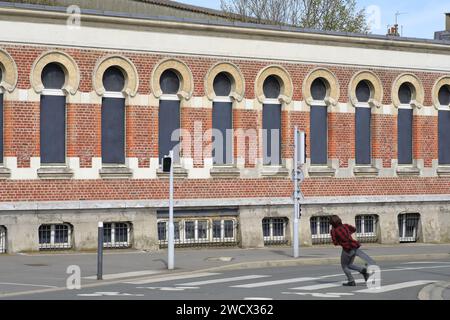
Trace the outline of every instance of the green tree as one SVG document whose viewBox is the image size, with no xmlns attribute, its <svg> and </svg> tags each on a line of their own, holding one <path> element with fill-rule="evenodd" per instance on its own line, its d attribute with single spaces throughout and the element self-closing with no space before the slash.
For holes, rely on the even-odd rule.
<svg viewBox="0 0 450 320">
<path fill-rule="evenodd" d="M 367 23 L 364 9 L 358 10 L 356 6 L 356 0 L 221 0 L 221 6 L 222 10 L 229 14 L 231 19 L 252 22 L 267 24 L 284 25 L 330 31 L 335 31 L 365 33 L 369 33 L 369 27 Z"/>
</svg>

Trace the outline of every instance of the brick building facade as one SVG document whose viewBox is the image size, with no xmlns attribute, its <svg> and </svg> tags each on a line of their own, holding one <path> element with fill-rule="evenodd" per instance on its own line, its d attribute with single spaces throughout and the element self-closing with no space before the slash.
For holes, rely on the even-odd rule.
<svg viewBox="0 0 450 320">
<path fill-rule="evenodd" d="M 316 32 L 221 22 L 207 22 L 173 18 L 164 19 L 90 11 L 81 16 L 81 29 L 68 28 L 66 11 L 35 6 L 0 6 L 0 26 L 5 31 L 0 37 L 1 98 L 3 139 L 0 172 L 0 229 L 3 251 L 13 252 L 71 248 L 76 250 L 95 249 L 97 221 L 107 222 L 107 246 L 152 249 L 165 246 L 166 234 L 168 180 L 159 167 L 161 151 L 168 143 L 161 130 L 170 125 L 177 114 L 183 135 L 175 185 L 178 245 L 233 245 L 253 247 L 289 242 L 292 237 L 292 204 L 293 132 L 296 125 L 307 134 L 307 155 L 300 236 L 302 246 L 329 242 L 327 217 L 338 213 L 347 222 L 357 225 L 359 239 L 383 243 L 416 242 L 450 242 L 450 58 L 450 45 L 445 42 Z M 214 115 L 220 104 L 231 104 L 231 114 L 226 116 L 234 131 L 230 161 L 218 164 L 209 146 L 213 140 L 211 129 L 225 119 Z M 261 130 L 276 124 L 279 116 L 281 159 L 267 164 L 264 153 L 266 143 Z M 230 89 L 225 96 L 217 95 L 216 79 L 220 74 L 228 77 Z M 110 76 L 123 82 L 117 91 L 106 75 L 118 71 L 123 75 Z M 167 72 L 175 73 L 178 83 L 176 91 L 170 94 L 170 80 Z M 49 65 L 64 72 L 60 88 Z M 162 106 L 166 104 L 179 111 L 163 115 Z M 54 161 L 62 150 L 64 160 Z M 271 89 L 270 80 L 279 84 Z"/>
</svg>

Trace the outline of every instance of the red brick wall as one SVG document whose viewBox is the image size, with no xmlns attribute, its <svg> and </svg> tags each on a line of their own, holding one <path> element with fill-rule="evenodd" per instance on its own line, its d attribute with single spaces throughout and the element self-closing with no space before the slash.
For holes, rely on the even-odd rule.
<svg viewBox="0 0 450 320">
<path fill-rule="evenodd" d="M 17 157 L 17 166 L 20 168 L 25 168 L 30 167 L 30 157 L 39 157 L 40 151 L 40 137 L 39 133 L 40 123 L 40 104 L 37 102 L 14 102 L 6 101 L 4 104 L 4 153 L 5 157 Z"/>
<path fill-rule="evenodd" d="M 80 157 L 80 168 L 88 168 L 92 166 L 92 157 L 101 157 L 101 105 L 81 104 L 67 104 L 67 151 L 68 157 Z"/>
<path fill-rule="evenodd" d="M 0 181 L 0 201 L 127 199 L 159 199 L 165 197 L 167 186 L 165 181 L 156 180 L 86 181 L 9 181 Z M 80 69 L 80 92 L 92 92 L 92 73 L 99 59 L 115 53 L 129 58 L 135 65 L 139 74 L 139 94 L 151 94 L 151 74 L 156 64 L 166 56 L 143 53 L 117 52 L 72 48 L 51 48 L 45 47 L 0 45 L 5 50 L 11 55 L 18 65 L 18 89 L 30 89 L 30 76 L 31 66 L 42 53 L 52 49 L 64 51 L 74 58 Z M 303 188 L 307 196 L 425 194 L 441 194 L 450 192 L 450 178 L 401 178 L 395 179 L 376 178 L 372 179 L 308 179 Z M 13 102 L 7 101 L 4 105 L 4 152 L 6 157 L 17 157 L 19 168 L 30 167 L 30 157 L 39 157 L 39 102 Z M 259 180 L 193 180 L 177 182 L 177 198 L 290 197 L 292 186 L 290 179 L 263 179 Z M 82 169 L 92 166 L 92 157 L 101 157 L 101 105 L 67 104 L 67 148 L 69 157 L 79 157 Z M 150 158 L 158 156 L 158 106 L 126 106 L 127 157 L 139 158 L 139 168 L 149 167 Z M 340 167 L 348 167 L 348 159 L 354 159 L 354 149 L 355 133 L 354 114 L 329 113 L 329 157 L 339 159 Z M 397 159 L 397 120 L 395 116 L 374 114 L 372 124 L 373 158 L 383 160 L 384 167 L 390 168 L 392 159 Z M 437 117 L 414 116 L 414 157 L 425 160 L 425 167 L 431 167 L 433 159 L 437 159 Z M 297 125 L 309 135 L 309 112 L 282 112 L 283 157 L 292 158 L 293 128 Z M 220 60 L 216 58 L 178 56 L 192 71 L 194 82 L 194 96 L 204 96 L 204 80 L 209 69 Z M 263 68 L 280 62 L 266 61 L 232 60 L 242 70 L 246 83 L 245 98 L 254 99 L 256 77 Z M 212 121 L 211 108 L 183 108 L 181 114 L 181 127 L 193 134 L 195 121 L 201 121 L 203 133 L 211 127 Z M 307 74 L 319 65 L 308 64 L 280 63 L 292 76 L 294 87 L 294 100 L 303 100 L 302 85 Z M 233 110 L 233 124 L 235 129 L 254 129 L 257 133 L 262 127 L 262 115 L 260 111 L 250 110 Z M 355 73 L 359 72 L 361 68 L 344 66 L 325 66 L 336 75 L 340 88 L 340 102 L 347 103 L 349 82 Z M 247 168 L 254 167 L 255 158 L 262 158 L 262 147 L 259 141 L 245 141 L 245 146 L 239 145 L 235 138 L 235 156 L 239 158 L 245 157 Z M 391 104 L 391 89 L 393 82 L 404 70 L 369 68 L 382 79 L 384 93 L 383 104 Z M 413 70 L 425 87 L 425 105 L 431 105 L 431 92 L 433 84 L 444 73 L 434 72 L 422 72 Z M 204 167 L 202 157 L 194 157 L 194 167 Z M 210 139 L 203 139 L 203 147 L 210 143 Z M 195 150 L 191 146 L 189 150 L 192 156 Z M 310 143 L 306 151 L 310 154 Z"/>
</svg>

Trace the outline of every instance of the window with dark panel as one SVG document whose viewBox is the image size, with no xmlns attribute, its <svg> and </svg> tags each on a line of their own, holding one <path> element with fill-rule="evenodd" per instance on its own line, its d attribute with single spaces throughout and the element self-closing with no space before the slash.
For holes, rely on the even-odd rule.
<svg viewBox="0 0 450 320">
<path fill-rule="evenodd" d="M 213 141 L 214 145 L 213 153 L 214 165 L 229 165 L 233 163 L 232 146 L 233 112 L 231 99 L 229 96 L 231 92 L 232 83 L 229 77 L 226 73 L 219 73 L 214 81 L 214 89 L 216 96 L 214 103 L 213 101 L 212 123 L 214 131 Z"/>
<path fill-rule="evenodd" d="M 450 165 L 450 110 L 447 109 L 450 104 L 450 86 L 443 86 L 439 92 L 439 101 L 442 107 L 443 106 L 447 108 L 444 110 L 439 110 L 438 120 L 439 150 L 439 165 Z"/>
<path fill-rule="evenodd" d="M 412 92 L 411 85 L 407 83 L 404 83 L 400 86 L 399 91 L 399 99 L 401 104 L 410 104 L 412 99 Z"/>
<path fill-rule="evenodd" d="M 398 163 L 401 165 L 411 165 L 413 162 L 413 139 L 412 141 L 413 133 L 413 112 L 412 108 L 399 108 L 398 117 Z M 411 86 L 409 83 L 405 83 L 400 86 L 398 95 L 401 105 L 408 105 L 411 103 L 413 91 Z"/>
<path fill-rule="evenodd" d="M 399 109 L 398 120 L 398 158 L 399 164 L 409 165 L 413 163 L 412 148 L 413 148 L 412 135 L 413 113 L 413 109 Z"/>
<path fill-rule="evenodd" d="M 266 103 L 263 104 L 263 125 L 264 165 L 273 166 L 281 165 L 281 150 L 282 146 L 281 137 L 281 112 L 282 106 L 276 99 L 280 96 L 281 90 L 281 86 L 279 81 L 275 76 L 270 76 L 265 80 L 263 88 L 266 99 Z"/>
<path fill-rule="evenodd" d="M 179 133 L 181 117 L 180 116 L 180 101 L 176 95 L 180 89 L 180 80 L 177 74 L 172 70 L 167 70 L 161 75 L 160 82 L 160 86 L 163 93 L 162 97 L 160 98 L 159 113 L 159 159 L 161 164 L 164 157 L 169 155 L 170 151 L 175 149 L 180 140 L 179 135 L 173 135 L 176 130 Z M 174 154 L 175 162 L 179 163 L 179 153 Z"/>
<path fill-rule="evenodd" d="M 40 102 L 40 155 L 42 164 L 64 164 L 66 160 L 66 98 L 62 89 L 65 83 L 65 74 L 61 66 L 55 63 L 51 63 L 43 68 L 41 78 L 44 88 Z"/>
<path fill-rule="evenodd" d="M 311 106 L 310 119 L 310 133 L 311 165 L 327 165 L 328 161 L 328 145 L 327 147 L 328 139 L 328 112 L 327 107 L 323 101 L 326 97 L 327 93 L 327 89 L 326 85 L 322 79 L 318 78 L 312 84 L 311 89 L 311 93 L 313 100 L 318 102 L 316 104 Z"/>
<path fill-rule="evenodd" d="M 327 88 L 325 83 L 323 79 L 319 78 L 318 78 L 314 80 L 311 86 L 311 93 L 313 100 L 320 101 L 324 100 L 326 98 L 327 92 Z"/>
<path fill-rule="evenodd" d="M 356 165 L 371 165 L 371 108 L 366 105 L 369 102 L 371 94 L 371 90 L 369 86 L 366 81 L 361 81 L 356 88 L 356 96 L 359 104 L 356 109 L 355 119 L 356 131 L 355 129 L 356 139 Z"/>
<path fill-rule="evenodd" d="M 4 154 L 3 149 L 3 94 L 0 90 L 0 164 L 3 164 L 3 157 L 4 159 L 3 152 Z M 0 67 L 0 82 L 2 81 L 3 73 L 1 66 Z"/>
<path fill-rule="evenodd" d="M 103 76 L 103 84 L 106 92 L 102 100 L 102 112 L 101 116 L 102 126 L 102 158 L 103 164 L 125 164 L 125 99 L 122 95 L 122 91 L 125 85 L 125 78 L 122 70 L 116 67 L 110 67 L 105 72 Z"/>
</svg>

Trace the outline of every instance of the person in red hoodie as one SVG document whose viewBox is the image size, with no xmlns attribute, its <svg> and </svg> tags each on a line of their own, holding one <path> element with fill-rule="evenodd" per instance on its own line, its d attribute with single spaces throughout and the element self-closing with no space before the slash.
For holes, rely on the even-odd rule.
<svg viewBox="0 0 450 320">
<path fill-rule="evenodd" d="M 368 281 L 369 277 L 367 266 L 375 265 L 375 263 L 366 253 L 361 250 L 361 244 L 352 238 L 352 236 L 356 231 L 355 227 L 347 224 L 343 224 L 339 216 L 331 216 L 330 223 L 332 227 L 331 232 L 332 240 L 335 246 L 342 246 L 343 249 L 341 257 L 341 264 L 344 272 L 348 279 L 348 283 L 342 284 L 345 286 L 356 286 L 356 283 L 352 275 L 352 270 L 360 272 L 363 276 L 366 282 Z M 355 257 L 357 256 L 367 262 L 366 267 L 362 267 L 354 264 Z"/>
</svg>

